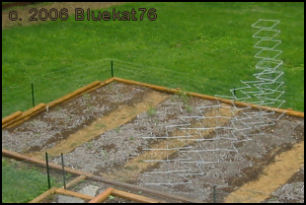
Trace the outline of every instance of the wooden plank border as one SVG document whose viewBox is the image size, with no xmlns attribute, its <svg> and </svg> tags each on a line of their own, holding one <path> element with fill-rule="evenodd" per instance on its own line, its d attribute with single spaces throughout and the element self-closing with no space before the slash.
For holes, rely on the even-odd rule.
<svg viewBox="0 0 306 205">
<path fill-rule="evenodd" d="M 42 200 L 55 193 L 57 188 L 55 187 L 54 187 L 50 189 L 38 196 L 29 202 L 27 203 L 38 203 L 42 201 Z"/>
<path fill-rule="evenodd" d="M 66 188 L 69 188 L 76 185 L 82 181 L 86 180 L 87 177 L 85 175 L 81 175 L 75 178 L 69 182 L 68 183 L 66 186 Z"/>
<path fill-rule="evenodd" d="M 139 195 L 132 193 L 127 192 L 115 189 L 113 189 L 111 193 L 111 195 L 117 196 L 123 198 L 134 201 L 144 203 L 162 203 L 162 201 L 160 201 L 150 198 L 140 195 Z"/>
<path fill-rule="evenodd" d="M 35 198 L 29 202 L 27 203 L 38 203 L 46 198 L 51 195 L 55 194 L 60 189 L 56 187 L 52 187 L 52 188 L 43 193 Z M 79 176 L 70 181 L 66 186 L 66 188 L 69 188 L 73 186 L 86 179 L 86 176 L 82 175 Z"/>
<path fill-rule="evenodd" d="M 163 198 L 169 199 L 182 202 L 193 203 L 203 203 L 200 201 L 194 200 L 179 196 L 173 195 L 158 191 L 147 188 L 139 187 L 135 185 L 114 181 L 107 179 L 104 178 L 100 176 L 96 176 L 90 173 L 87 173 L 79 170 L 68 168 L 70 167 L 65 167 L 65 171 L 74 175 L 82 175 L 86 176 L 86 178 L 108 184 L 120 187 L 123 187 L 132 190 L 137 191 L 141 191 L 145 193 Z M 44 161 L 30 157 L 11 151 L 3 149 L 2 150 L 2 156 L 25 162 L 31 163 L 45 168 L 46 164 Z M 51 169 L 62 171 L 62 166 L 53 163 L 49 163 L 50 170 Z"/>
<path fill-rule="evenodd" d="M 74 197 L 79 198 L 86 200 L 90 200 L 94 198 L 93 197 L 85 194 L 82 194 L 77 192 L 71 191 L 63 188 L 60 188 L 56 189 L 55 193 L 57 194 L 61 194 Z"/>
<path fill-rule="evenodd" d="M 47 104 L 42 103 L 24 112 L 18 111 L 2 119 L 2 129 L 7 127 L 11 128 L 20 124 L 24 122 L 34 116 L 48 109 L 72 99 L 85 93 L 88 93 L 93 91 L 114 81 L 123 83 L 136 85 L 148 87 L 155 90 L 176 94 L 182 91 L 178 89 L 173 89 L 161 86 L 130 80 L 115 77 L 109 79 L 102 82 L 98 81 L 93 82 L 88 85 L 74 91 L 62 97 Z M 172 199 L 181 201 L 186 202 L 193 202 L 197 203 L 198 201 L 187 199 L 181 197 L 168 195 L 157 191 L 144 188 L 140 188 L 136 186 L 124 183 L 107 180 L 100 177 L 95 176 L 89 173 L 85 173 L 81 171 L 68 168 L 65 168 L 67 172 L 72 173 L 70 174 L 81 175 L 76 179 L 76 182 L 71 182 L 72 184 L 85 179 L 88 178 L 106 183 L 142 191 L 146 192 L 150 194 L 154 194 L 158 195 L 162 197 L 167 197 Z M 257 109 L 261 109 L 270 111 L 274 111 L 280 113 L 284 113 L 292 116 L 304 118 L 304 112 L 295 111 L 291 109 L 282 109 L 258 105 L 236 101 L 226 99 L 202 94 L 191 92 L 186 92 L 187 95 L 209 100 L 217 100 L 230 105 L 234 104 L 240 107 L 251 107 Z M 36 164 L 41 166 L 45 166 L 45 162 L 32 158 L 26 157 L 20 154 L 16 153 L 3 149 L 2 151 L 2 155 L 19 160 L 24 160 L 28 162 Z M 45 198 L 51 194 L 53 194 L 57 191 L 63 193 L 61 188 L 56 190 L 54 187 L 29 202 L 33 203 L 43 197 Z M 61 170 L 61 166 L 54 164 L 50 164 L 50 168 Z M 122 197 L 124 192 L 119 190 L 115 190 L 114 193 L 119 195 Z M 128 197 L 134 194 L 126 192 L 131 195 L 125 195 Z M 144 202 L 143 200 L 138 202 Z"/>
<path fill-rule="evenodd" d="M 227 99 L 203 94 L 192 92 L 185 92 L 186 94 L 190 96 L 197 97 L 208 100 L 217 100 L 224 103 L 232 105 L 235 104 L 236 106 L 243 107 L 251 107 L 255 109 L 261 109 L 269 111 L 274 111 L 280 113 L 284 113 L 292 116 L 304 118 L 304 112 L 296 111 L 295 111 L 291 109 L 283 109 L 265 106 L 258 105 L 254 104 L 236 101 L 231 100 Z M 114 81 L 130 84 L 143 86 L 151 88 L 157 90 L 170 93 L 176 94 L 180 92 L 182 92 L 178 89 L 173 89 L 161 86 L 154 85 L 152 84 L 144 83 L 136 81 L 124 79 L 116 77 L 114 77 Z"/>
<path fill-rule="evenodd" d="M 89 203 L 100 203 L 106 200 L 108 196 L 110 196 L 113 190 L 113 188 L 109 187 L 111 188 L 107 188 L 106 190 L 99 194 L 95 197 L 90 200 Z"/>
<path fill-rule="evenodd" d="M 6 127 L 9 128 L 11 128 L 18 125 L 23 123 L 28 120 L 32 117 L 44 111 L 46 107 L 47 106 L 43 103 L 40 104 L 22 113 L 23 114 L 19 116 L 6 123 Z"/>
<path fill-rule="evenodd" d="M 93 91 L 112 82 L 113 82 L 113 78 L 106 80 L 102 82 L 98 81 L 95 81 L 66 95 L 47 104 L 42 103 L 24 112 L 18 111 L 2 119 L 2 129 L 7 128 L 12 128 L 17 126 L 21 124 L 40 113 L 48 109 L 50 109 L 58 105 L 68 101 L 79 96 Z"/>
<path fill-rule="evenodd" d="M 21 116 L 22 114 L 22 112 L 20 111 L 18 111 L 2 119 L 2 125 L 4 125 L 13 120 L 14 119 L 15 119 Z"/>
<path fill-rule="evenodd" d="M 136 81 L 124 79 L 123 78 L 113 77 L 102 82 L 98 81 L 95 81 L 66 95 L 47 104 L 42 103 L 24 112 L 18 111 L 2 119 L 2 129 L 7 128 L 12 128 L 19 125 L 27 120 L 40 113 L 46 110 L 68 101 L 85 93 L 89 93 L 114 81 L 129 84 L 142 86 L 150 88 L 156 90 L 169 93 L 176 94 L 182 91 L 178 89 L 174 89 Z M 291 116 L 297 117 L 304 118 L 304 112 L 296 111 L 289 109 L 283 109 L 259 105 L 231 100 L 198 93 L 192 92 L 186 92 L 186 94 L 190 96 L 197 97 L 208 100 L 217 100 L 224 103 L 232 105 L 234 104 L 240 107 L 251 107 L 255 109 L 261 109 L 269 111 L 274 111 L 280 113 L 284 113 Z"/>
</svg>

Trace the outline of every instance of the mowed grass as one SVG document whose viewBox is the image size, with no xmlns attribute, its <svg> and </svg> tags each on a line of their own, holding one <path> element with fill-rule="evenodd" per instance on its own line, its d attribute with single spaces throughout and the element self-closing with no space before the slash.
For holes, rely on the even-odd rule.
<svg viewBox="0 0 306 205">
<path fill-rule="evenodd" d="M 33 199 L 37 196 L 44 192 L 48 189 L 47 182 L 47 178 L 45 174 L 34 168 L 30 168 L 23 165 L 17 164 L 16 162 L 12 162 L 6 159 L 2 158 L 2 203 L 25 203 Z M 56 183 L 54 179 L 50 179 L 53 185 Z"/>
<path fill-rule="evenodd" d="M 254 68 L 257 61 L 254 57 L 256 50 L 253 46 L 257 40 L 251 37 L 256 30 L 250 26 L 259 19 L 277 19 L 281 21 L 278 27 L 281 31 L 280 38 L 283 42 L 279 48 L 284 51 L 280 58 L 285 61 L 282 69 L 285 73 L 284 77 L 286 94 L 284 108 L 292 108 L 296 110 L 304 111 L 304 3 L 214 3 L 210 2 L 180 3 L 144 3 L 140 2 L 125 4 L 113 7 L 120 11 L 142 8 L 156 8 L 158 17 L 153 23 L 147 19 L 133 22 L 106 21 L 96 22 L 92 21 L 76 22 L 71 13 L 69 20 L 65 22 L 48 22 L 25 27 L 19 26 L 2 30 L 2 49 L 3 53 L 2 88 L 18 85 L 16 89 L 9 89 L 3 97 L 2 107 L 4 116 L 19 109 L 25 109 L 31 107 L 30 85 L 32 81 L 36 82 L 37 102 L 47 102 L 77 88 L 79 80 L 86 78 L 84 83 L 98 79 L 102 80 L 110 77 L 109 64 L 101 63 L 100 60 L 110 58 L 143 65 L 138 71 L 120 72 L 120 65 L 115 65 L 115 75 L 136 80 L 189 90 L 212 95 L 229 95 L 229 89 L 242 86 L 240 80 L 253 80 L 252 74 L 257 72 Z M 170 74 L 164 75 L 160 68 L 165 68 L 176 72 L 183 73 L 183 75 Z M 38 76 L 50 72 L 57 72 L 42 79 Z M 101 68 L 101 73 L 93 72 Z M 155 68 L 148 71 L 147 67 Z M 78 74 L 72 74 L 76 70 Z"/>
</svg>

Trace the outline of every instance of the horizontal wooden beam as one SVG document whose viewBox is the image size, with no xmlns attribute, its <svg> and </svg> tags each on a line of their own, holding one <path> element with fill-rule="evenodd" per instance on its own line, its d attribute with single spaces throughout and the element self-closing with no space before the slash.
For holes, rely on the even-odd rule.
<svg viewBox="0 0 306 205">
<path fill-rule="evenodd" d="M 82 181 L 84 181 L 87 177 L 85 175 L 81 175 L 77 177 L 72 180 L 68 183 L 66 184 L 66 188 L 69 188 L 74 186 Z"/>
<path fill-rule="evenodd" d="M 21 115 L 17 115 L 9 121 L 7 121 L 3 126 L 2 124 L 2 128 L 6 128 L 6 127 L 10 128 L 14 126 L 22 123 L 29 119 L 30 117 L 35 115 L 43 111 L 44 110 L 46 105 L 43 103 L 40 104 L 24 112 L 23 111 Z"/>
<path fill-rule="evenodd" d="M 127 192 L 115 189 L 113 189 L 111 195 L 117 196 L 123 198 L 138 202 L 145 203 L 161 203 L 161 201 L 160 201 L 143 196 Z"/>
<path fill-rule="evenodd" d="M 55 193 L 60 194 L 71 196 L 78 198 L 80 198 L 86 200 L 90 200 L 94 198 L 94 197 L 84 194 L 68 190 L 63 188 L 58 188 L 60 189 L 56 189 Z"/>
<path fill-rule="evenodd" d="M 29 202 L 27 203 L 38 203 L 42 201 L 42 200 L 55 193 L 57 188 L 55 187 L 54 187 L 50 189 L 38 196 Z"/>
<path fill-rule="evenodd" d="M 42 201 L 42 200 L 55 193 L 57 192 L 55 191 L 59 189 L 57 187 L 53 187 L 50 189 L 38 196 L 34 199 L 29 202 L 30 203 L 38 203 Z M 67 184 L 66 187 L 67 188 L 71 187 L 75 185 L 81 181 L 87 178 L 85 177 L 87 176 L 82 175 L 80 176 L 79 176 L 74 179 Z"/>
<path fill-rule="evenodd" d="M 193 92 L 185 92 L 186 94 L 190 96 L 197 97 L 208 100 L 217 100 L 224 103 L 232 105 L 235 104 L 236 106 L 243 107 L 251 107 L 255 109 L 261 109 L 269 111 L 274 111 L 280 113 L 285 113 L 292 116 L 304 118 L 304 112 L 295 111 L 291 109 L 283 109 L 265 106 L 258 105 L 254 104 L 236 101 L 231 100 L 223 98 L 207 95 L 202 94 Z M 114 77 L 114 80 L 119 82 L 136 85 L 148 87 L 157 90 L 165 92 L 177 94 L 177 93 L 182 92 L 178 89 L 174 89 L 156 85 L 130 80 Z"/>
<path fill-rule="evenodd" d="M 179 89 L 173 89 L 161 86 L 130 80 L 120 78 L 116 77 L 113 77 L 102 82 L 96 81 L 74 91 L 66 95 L 47 104 L 41 104 L 24 112 L 19 111 L 14 113 L 13 114 L 2 119 L 2 128 L 12 128 L 24 122 L 34 116 L 44 111 L 57 105 L 67 101 L 80 95 L 97 89 L 110 83 L 114 81 L 130 84 L 148 87 L 156 90 L 175 94 L 181 92 Z M 186 92 L 187 95 L 209 100 L 215 100 L 232 105 L 234 104 L 240 107 L 251 107 L 255 109 L 261 109 L 269 111 L 274 111 L 280 113 L 284 113 L 291 116 L 299 117 L 304 118 L 304 112 L 295 111 L 291 109 L 283 109 L 264 106 L 248 103 L 236 101 L 231 100 L 192 92 Z"/>
<path fill-rule="evenodd" d="M 95 87 L 100 84 L 100 81 L 94 81 L 94 82 L 87 85 L 72 92 L 64 96 L 49 103 L 48 104 L 49 108 L 53 107 L 57 105 L 67 101 L 77 96 L 94 87 Z"/>
<path fill-rule="evenodd" d="M 91 203 L 100 203 L 106 200 L 108 196 L 112 193 L 113 189 L 114 188 L 107 188 L 106 190 L 95 197 L 88 202 Z"/>
<path fill-rule="evenodd" d="M 19 117 L 23 114 L 22 113 L 21 111 L 18 111 L 2 119 L 2 126 L 3 126 L 10 121 Z"/>
<path fill-rule="evenodd" d="M 110 83 L 115 79 L 111 78 L 102 82 L 100 81 L 95 81 L 66 95 L 47 104 L 42 103 L 30 109 L 23 112 L 19 111 L 12 114 L 2 119 L 2 129 L 7 128 L 11 128 L 15 127 L 19 125 L 40 113 L 46 110 L 68 101 L 83 94 L 91 92 L 97 89 Z"/>
<path fill-rule="evenodd" d="M 90 179 L 104 183 L 120 187 L 123 187 L 131 190 L 140 191 L 151 195 L 182 202 L 193 203 L 201 203 L 201 201 L 198 201 L 193 199 L 189 199 L 181 196 L 171 195 L 164 192 L 162 192 L 146 188 L 136 186 L 136 185 L 129 184 L 121 182 L 114 181 L 107 179 L 104 178 L 100 176 L 96 176 L 92 174 L 77 170 L 66 167 L 65 166 L 65 171 L 72 174 L 77 175 L 83 175 Z M 13 159 L 31 163 L 45 168 L 46 164 L 44 161 L 36 159 L 32 157 L 25 156 L 21 154 L 11 151 L 4 149 L 2 149 L 2 156 L 5 157 L 13 158 Z M 62 166 L 57 165 L 53 163 L 49 163 L 49 165 L 50 169 L 54 169 L 57 170 L 62 171 Z"/>
</svg>

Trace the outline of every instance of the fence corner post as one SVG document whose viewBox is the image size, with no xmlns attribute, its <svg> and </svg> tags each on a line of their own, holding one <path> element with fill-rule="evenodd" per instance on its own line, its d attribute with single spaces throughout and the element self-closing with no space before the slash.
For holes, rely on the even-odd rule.
<svg viewBox="0 0 306 205">
<path fill-rule="evenodd" d="M 112 59 L 111 62 L 111 76 L 114 77 L 114 65 L 113 67 L 114 64 Z"/>
<path fill-rule="evenodd" d="M 32 106 L 35 107 L 35 98 L 34 87 L 34 83 L 31 83 L 32 97 Z"/>
</svg>

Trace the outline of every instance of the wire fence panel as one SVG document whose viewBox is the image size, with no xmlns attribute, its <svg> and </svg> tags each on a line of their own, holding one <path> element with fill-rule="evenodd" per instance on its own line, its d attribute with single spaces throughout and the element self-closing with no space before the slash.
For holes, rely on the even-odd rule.
<svg viewBox="0 0 306 205">
<path fill-rule="evenodd" d="M 47 103 L 73 91 L 94 81 L 98 80 L 103 81 L 113 76 L 173 88 L 179 88 L 186 91 L 196 92 L 211 95 L 223 96 L 227 99 L 234 86 L 225 84 L 229 82 L 220 82 L 202 75 L 195 75 L 187 72 L 175 71 L 171 69 L 141 65 L 116 59 L 107 58 L 86 64 L 80 64 L 73 66 L 68 66 L 60 70 L 55 70 L 51 72 L 43 73 L 24 73 L 25 77 L 24 82 L 19 82 L 13 85 L 7 86 L 3 83 L 2 90 L 2 117 L 6 116 L 18 110 L 23 111 L 33 106 L 31 83 L 34 85 L 35 104 L 43 103 Z M 304 98 L 298 98 L 289 92 L 285 92 L 283 98 L 292 100 L 282 105 L 283 108 L 296 107 L 304 102 Z M 274 93 L 270 96 L 266 96 L 274 99 L 278 97 L 278 93 Z M 237 88 L 236 93 L 238 99 L 241 94 Z M 244 99 L 245 102 L 252 101 L 252 99 Z M 256 92 L 256 90 L 246 90 L 249 92 Z M 113 71 L 110 64 L 113 63 Z"/>
</svg>

